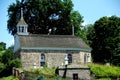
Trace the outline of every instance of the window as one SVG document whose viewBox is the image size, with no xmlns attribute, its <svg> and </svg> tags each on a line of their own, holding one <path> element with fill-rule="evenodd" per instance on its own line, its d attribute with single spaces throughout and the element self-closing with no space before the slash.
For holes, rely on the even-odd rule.
<svg viewBox="0 0 120 80">
<path fill-rule="evenodd" d="M 87 54 L 85 54 L 84 57 L 84 63 L 88 62 L 87 61 Z"/>
<path fill-rule="evenodd" d="M 19 33 L 21 30 L 20 25 L 18 31 Z"/>
<path fill-rule="evenodd" d="M 85 54 L 84 57 L 84 61 L 85 63 L 90 62 L 90 54 Z"/>
<path fill-rule="evenodd" d="M 72 63 L 72 54 L 68 54 L 68 63 Z"/>
<path fill-rule="evenodd" d="M 20 32 L 24 32 L 24 26 L 22 26 L 22 31 Z"/>
<path fill-rule="evenodd" d="M 41 54 L 41 58 L 40 62 L 41 66 L 44 66 L 45 64 L 45 55 L 43 54 Z"/>
</svg>

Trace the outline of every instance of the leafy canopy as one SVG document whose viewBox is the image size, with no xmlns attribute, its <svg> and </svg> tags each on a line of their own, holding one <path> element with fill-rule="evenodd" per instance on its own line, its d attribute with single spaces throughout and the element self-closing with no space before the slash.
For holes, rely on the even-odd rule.
<svg viewBox="0 0 120 80">
<path fill-rule="evenodd" d="M 20 59 L 14 59 L 14 54 L 12 50 L 13 50 L 13 47 L 12 46 L 7 49 L 6 48 L 6 43 L 2 42 L 0 42 L 0 49 L 1 47 L 2 51 L 0 51 L 0 77 L 7 76 L 12 74 L 12 68 L 15 67 L 20 67 L 21 65 Z M 6 72 L 7 72 L 7 73 L 6 74 Z"/>
<path fill-rule="evenodd" d="M 119 65 L 120 65 L 120 61 L 119 63 L 120 57 L 120 18 L 116 16 L 106 17 L 107 16 L 103 17 L 96 21 L 94 25 L 89 28 L 90 29 L 87 36 L 88 40 L 90 40 L 90 46 L 92 47 L 92 51 L 93 61 L 96 62 L 104 63 L 108 62 L 112 64 Z"/>
<path fill-rule="evenodd" d="M 7 27 L 10 33 L 13 35 L 16 33 L 16 26 L 20 18 L 20 11 L 21 7 L 23 8 L 24 18 L 29 27 L 28 26 L 28 31 L 33 34 L 48 34 L 49 29 L 52 29 L 51 34 L 64 34 L 64 35 L 68 34 L 72 34 L 72 25 L 76 26 L 75 27 L 75 32 L 80 28 L 80 24 L 83 22 L 82 18 L 83 18 L 77 11 L 73 11 L 73 4 L 71 0 L 22 0 L 22 2 L 16 0 L 16 3 L 11 4 L 8 9 L 8 14 L 9 18 L 7 23 Z"/>
</svg>

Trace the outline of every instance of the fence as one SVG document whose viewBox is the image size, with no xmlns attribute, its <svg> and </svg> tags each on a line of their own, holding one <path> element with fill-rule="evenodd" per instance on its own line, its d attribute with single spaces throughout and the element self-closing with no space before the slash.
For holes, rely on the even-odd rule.
<svg viewBox="0 0 120 80">
<path fill-rule="evenodd" d="M 14 76 L 19 78 L 19 80 L 24 80 L 25 76 L 25 73 L 23 72 L 21 72 L 17 69 L 19 68 L 13 67 L 12 72 L 13 76 Z"/>
</svg>

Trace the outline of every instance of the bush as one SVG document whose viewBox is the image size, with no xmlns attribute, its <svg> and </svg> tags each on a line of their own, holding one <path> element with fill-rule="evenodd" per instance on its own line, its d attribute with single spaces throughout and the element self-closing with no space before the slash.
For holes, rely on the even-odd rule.
<svg viewBox="0 0 120 80">
<path fill-rule="evenodd" d="M 17 68 L 21 67 L 21 63 L 20 59 L 15 59 L 11 60 L 8 64 L 8 66 L 13 67 L 17 67 Z"/>
<path fill-rule="evenodd" d="M 14 56 L 12 50 L 9 49 L 5 51 L 3 55 L 2 53 L 1 62 L 5 64 L 6 64 L 10 61 L 14 59 Z"/>
<path fill-rule="evenodd" d="M 4 64 L 2 63 L 0 63 L 0 73 L 6 68 Z"/>
<path fill-rule="evenodd" d="M 96 64 L 91 64 L 89 65 L 91 72 L 92 70 L 92 74 L 93 73 L 98 77 L 120 77 L 120 73 L 119 70 L 120 72 L 120 67 L 113 66 L 109 66 Z"/>
<path fill-rule="evenodd" d="M 37 74 L 42 74 L 46 76 L 51 77 L 55 76 L 55 68 L 39 68 L 35 69 L 32 69 L 29 71 Z"/>
<path fill-rule="evenodd" d="M 11 75 L 12 73 L 12 68 L 15 67 L 20 67 L 21 64 L 20 59 L 14 59 L 14 55 L 12 51 L 13 50 L 7 49 L 9 50 L 4 51 L 4 53 L 2 53 L 1 58 L 1 62 L 3 63 L 0 63 L 0 77 L 7 76 Z"/>
</svg>

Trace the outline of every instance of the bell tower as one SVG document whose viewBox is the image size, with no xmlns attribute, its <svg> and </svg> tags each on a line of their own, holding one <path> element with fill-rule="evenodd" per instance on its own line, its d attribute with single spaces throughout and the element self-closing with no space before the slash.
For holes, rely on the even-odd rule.
<svg viewBox="0 0 120 80">
<path fill-rule="evenodd" d="M 21 8 L 21 16 L 20 20 L 17 25 L 17 34 L 20 35 L 29 35 L 28 30 L 28 25 L 25 21 L 23 17 L 23 8 Z"/>
</svg>

